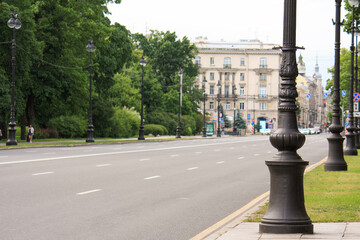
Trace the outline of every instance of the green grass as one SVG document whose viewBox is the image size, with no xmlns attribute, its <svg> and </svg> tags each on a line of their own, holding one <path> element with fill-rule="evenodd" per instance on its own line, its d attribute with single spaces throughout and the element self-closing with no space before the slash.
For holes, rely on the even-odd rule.
<svg viewBox="0 0 360 240">
<path fill-rule="evenodd" d="M 304 177 L 304 183 L 305 205 L 308 215 L 313 222 L 360 222 L 360 152 L 358 156 L 345 156 L 345 160 L 348 165 L 348 171 L 334 172 L 324 172 L 324 165 L 321 165 L 309 172 Z M 251 215 L 246 221 L 253 222 L 259 222 L 264 215 L 267 209 L 267 204 L 261 207 L 258 211 Z"/>
</svg>

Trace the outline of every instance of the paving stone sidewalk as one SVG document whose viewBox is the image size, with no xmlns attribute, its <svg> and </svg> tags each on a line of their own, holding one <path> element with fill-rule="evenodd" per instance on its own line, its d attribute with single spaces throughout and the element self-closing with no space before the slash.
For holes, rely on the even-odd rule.
<svg viewBox="0 0 360 240">
<path fill-rule="evenodd" d="M 232 228 L 230 228 L 224 233 L 215 233 L 203 240 L 267 240 L 271 239 L 288 240 L 299 240 L 297 239 L 318 240 L 320 239 L 325 240 L 360 240 L 360 223 L 357 222 L 353 223 L 314 223 L 314 234 L 262 234 L 258 232 L 259 228 L 259 223 L 251 223 L 243 222 Z"/>
</svg>

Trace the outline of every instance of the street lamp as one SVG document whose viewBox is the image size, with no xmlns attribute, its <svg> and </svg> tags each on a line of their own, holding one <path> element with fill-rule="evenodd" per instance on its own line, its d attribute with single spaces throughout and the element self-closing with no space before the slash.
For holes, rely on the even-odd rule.
<svg viewBox="0 0 360 240">
<path fill-rule="evenodd" d="M 204 99 L 203 114 L 203 133 L 202 137 L 206 137 L 207 136 L 206 133 L 206 109 L 205 111 L 206 103 L 206 97 L 205 84 L 208 81 L 205 78 L 205 76 L 202 82 L 203 82 L 203 95 Z"/>
<path fill-rule="evenodd" d="M 142 74 L 141 91 L 141 120 L 140 124 L 139 135 L 138 140 L 145 140 L 144 133 L 143 117 L 143 113 L 144 95 L 144 65 L 145 67 L 147 63 L 142 54 L 142 57 L 140 61 L 140 63 L 142 70 Z"/>
<path fill-rule="evenodd" d="M 234 107 L 234 111 L 233 126 L 233 133 L 236 134 L 237 130 L 235 122 L 235 119 L 236 115 L 235 117 L 236 111 L 236 102 L 237 98 L 236 93 L 236 86 L 233 87 L 233 91 Z"/>
<path fill-rule="evenodd" d="M 89 39 L 86 49 L 89 53 L 90 57 L 89 72 L 90 85 L 89 90 L 89 119 L 88 132 L 86 142 L 94 142 L 94 127 L 92 117 L 92 54 L 96 49 L 95 45 L 93 44 L 93 40 L 91 39 Z"/>
<path fill-rule="evenodd" d="M 360 36 L 360 32 L 357 24 L 355 31 L 355 37 L 356 35 L 355 42 L 355 82 L 355 92 L 358 92 L 359 90 L 359 86 L 358 69 L 359 71 L 358 64 L 358 55 L 359 51 L 358 46 L 358 37 Z M 355 117 L 355 124 L 354 124 L 356 128 L 355 135 L 355 145 L 357 149 L 360 149 L 360 130 L 359 125 L 360 121 L 359 117 Z"/>
<path fill-rule="evenodd" d="M 181 68 L 180 69 L 178 73 L 178 74 L 180 77 L 179 93 L 179 97 L 178 112 L 178 123 L 176 131 L 176 138 L 181 138 L 181 128 L 180 119 L 181 113 L 182 97 L 182 82 L 183 72 Z"/>
<path fill-rule="evenodd" d="M 14 104 L 15 92 L 15 68 L 16 64 L 15 51 L 16 46 L 15 35 L 15 30 L 21 28 L 21 22 L 18 18 L 18 14 L 16 12 L 12 12 L 12 16 L 7 23 L 8 27 L 13 29 L 12 50 L 12 60 L 11 58 L 12 66 L 12 82 L 11 103 L 11 111 L 10 115 L 9 132 L 9 137 L 6 143 L 6 145 L 17 145 L 16 135 L 16 131 L 15 126 L 16 126 L 15 117 L 15 108 Z"/>
<path fill-rule="evenodd" d="M 278 129 L 270 137 L 270 142 L 278 151 L 271 160 L 267 160 L 265 164 L 269 167 L 270 175 L 270 190 L 269 205 L 266 213 L 262 219 L 258 230 L 263 233 L 313 233 L 313 224 L 306 212 L 304 202 L 303 179 L 304 171 L 308 163 L 298 155 L 297 150 L 302 147 L 305 142 L 305 136 L 298 131 L 296 116 L 297 106 L 295 102 L 298 96 L 295 80 L 298 74 L 296 58 L 296 0 L 284 0 L 284 27 L 282 53 L 283 51 L 280 72 L 281 79 L 279 93 L 279 103 L 278 108 L 279 116 Z"/>
<path fill-rule="evenodd" d="M 356 127 L 354 127 L 353 110 L 353 99 L 354 71 L 354 35 L 355 31 L 354 20 L 354 15 L 355 7 L 357 7 L 359 3 L 359 0 L 350 0 L 348 2 L 352 8 L 352 12 L 351 33 L 351 45 L 350 50 L 351 50 L 350 83 L 349 104 L 349 126 L 347 129 L 348 133 L 346 135 L 346 147 L 344 151 L 344 155 L 357 155 L 357 150 L 355 142 L 355 135 L 354 131 L 356 130 Z"/>
<path fill-rule="evenodd" d="M 217 137 L 221 137 L 220 121 L 220 100 L 221 94 L 220 96 L 221 92 L 221 86 L 220 82 L 217 83 L 218 91 L 217 99 L 218 103 L 218 124 L 217 133 Z"/>
</svg>

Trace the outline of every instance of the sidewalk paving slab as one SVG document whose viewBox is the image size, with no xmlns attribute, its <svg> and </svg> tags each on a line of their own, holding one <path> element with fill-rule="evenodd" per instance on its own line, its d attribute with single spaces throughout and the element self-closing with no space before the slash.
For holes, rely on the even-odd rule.
<svg viewBox="0 0 360 240">
<path fill-rule="evenodd" d="M 212 234 L 210 238 L 206 238 L 203 240 L 272 240 L 296 240 L 304 239 L 311 240 L 360 240 L 360 223 L 314 223 L 314 234 L 303 234 L 299 233 L 295 234 L 279 234 L 259 233 L 259 223 L 254 223 L 242 222 L 233 228 L 229 228 L 227 232 L 223 233 L 216 234 Z"/>
</svg>

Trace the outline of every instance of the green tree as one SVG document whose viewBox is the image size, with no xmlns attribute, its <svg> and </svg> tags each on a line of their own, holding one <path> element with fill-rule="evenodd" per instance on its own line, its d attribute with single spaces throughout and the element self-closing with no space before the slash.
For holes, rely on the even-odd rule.
<svg viewBox="0 0 360 240">
<path fill-rule="evenodd" d="M 246 129 L 246 124 L 245 120 L 241 117 L 240 112 L 240 108 L 237 112 L 235 120 L 235 124 L 237 129 Z"/>
</svg>

